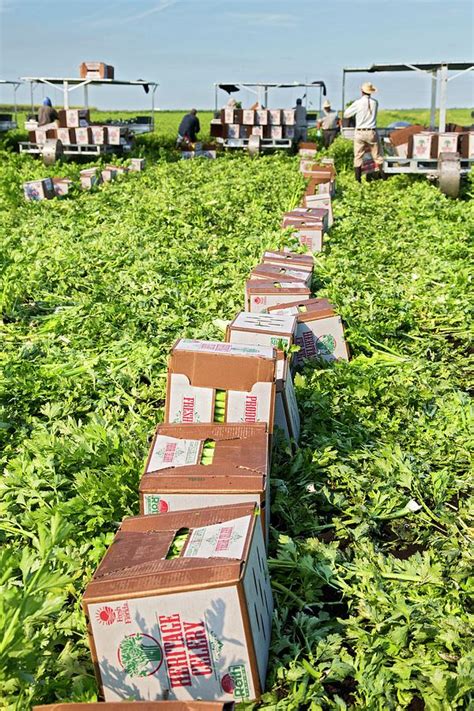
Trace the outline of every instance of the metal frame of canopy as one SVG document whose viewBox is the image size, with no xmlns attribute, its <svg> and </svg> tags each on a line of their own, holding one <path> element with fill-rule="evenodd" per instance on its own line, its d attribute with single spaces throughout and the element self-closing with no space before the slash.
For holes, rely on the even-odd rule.
<svg viewBox="0 0 474 711">
<path fill-rule="evenodd" d="M 142 86 L 147 92 L 147 88 L 151 89 L 151 122 L 149 131 L 153 131 L 154 126 L 155 100 L 155 93 L 159 84 L 153 81 L 137 80 L 94 79 L 86 78 L 71 78 L 63 77 L 59 78 L 43 77 L 22 77 L 22 81 L 30 83 L 30 94 L 32 111 L 34 111 L 34 88 L 40 84 L 50 86 L 55 89 L 59 87 L 63 94 L 63 103 L 64 109 L 69 109 L 69 94 L 77 89 L 83 88 L 84 96 L 84 105 L 87 109 L 89 105 L 88 90 L 89 86 Z"/>
<path fill-rule="evenodd" d="M 13 129 L 17 127 L 17 99 L 16 94 L 19 87 L 21 86 L 22 82 L 18 80 L 6 80 L 0 79 L 0 86 L 9 85 L 13 87 L 14 110 L 14 114 L 15 118 L 14 121 L 0 121 L 0 131 L 5 131 Z"/>
<path fill-rule="evenodd" d="M 430 126 L 431 130 L 435 128 L 436 107 L 437 99 L 437 88 L 439 83 L 439 132 L 445 131 L 446 125 L 446 116 L 447 88 L 448 82 L 474 69 L 474 62 L 443 62 L 425 63 L 372 64 L 374 65 L 364 68 L 343 68 L 342 87 L 342 111 L 344 111 L 345 105 L 345 82 L 347 73 L 366 73 L 391 72 L 402 72 L 413 71 L 424 75 L 431 76 L 431 95 Z M 448 73 L 452 71 L 458 72 L 453 76 L 449 77 Z"/>
<path fill-rule="evenodd" d="M 258 101 L 266 108 L 268 107 L 268 89 L 275 89 L 314 88 L 320 88 L 319 97 L 319 110 L 321 110 L 322 96 L 326 96 L 327 92 L 325 83 L 321 81 L 313 82 L 296 82 L 292 83 L 284 82 L 280 83 L 264 82 L 240 82 L 230 83 L 218 82 L 214 83 L 215 93 L 215 111 L 218 111 L 218 93 L 219 89 L 225 91 L 229 94 L 242 90 L 246 90 L 256 95 Z M 306 93 L 306 108 L 308 108 L 308 96 Z"/>
</svg>

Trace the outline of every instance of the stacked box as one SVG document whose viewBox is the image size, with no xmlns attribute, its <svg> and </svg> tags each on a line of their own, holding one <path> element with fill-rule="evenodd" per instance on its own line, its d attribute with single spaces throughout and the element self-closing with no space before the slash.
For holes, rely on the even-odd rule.
<svg viewBox="0 0 474 711">
<path fill-rule="evenodd" d="M 92 145 L 92 132 L 90 127 L 79 127 L 75 129 L 75 136 L 77 145 Z"/>
<path fill-rule="evenodd" d="M 146 165 L 146 159 L 144 158 L 131 158 L 130 161 L 130 166 L 129 170 L 132 172 L 139 172 L 143 171 Z"/>
<path fill-rule="evenodd" d="M 422 132 L 412 136 L 410 141 L 409 156 L 421 160 L 431 158 L 433 134 Z"/>
<path fill-rule="evenodd" d="M 38 179 L 40 180 L 28 181 L 23 184 L 23 189 L 24 195 L 27 201 L 38 201 L 51 199 L 55 196 L 54 185 L 51 178 Z"/>
<path fill-rule="evenodd" d="M 99 173 L 97 168 L 91 168 L 89 169 L 85 169 L 80 171 L 80 177 L 81 187 L 84 189 L 90 189 L 95 186 L 103 182 L 103 178 L 100 172 Z"/>
<path fill-rule="evenodd" d="M 298 301 L 309 298 L 311 293 L 309 288 L 305 286 L 300 282 L 293 282 L 258 280 L 248 280 L 246 284 L 245 297 L 246 311 L 253 313 L 265 313 L 269 307 L 283 302 Z"/>
<path fill-rule="evenodd" d="M 290 126 L 294 127 L 296 123 L 296 113 L 294 109 L 284 109 L 282 112 L 282 122 L 284 126 Z"/>
<path fill-rule="evenodd" d="M 229 702 L 225 703 L 204 701 L 148 701 L 142 702 L 119 702 L 65 703 L 61 702 L 33 707 L 33 711 L 234 711 L 235 707 L 234 702 Z"/>
<path fill-rule="evenodd" d="M 296 269 L 303 271 L 308 271 L 312 273 L 314 268 L 314 258 L 310 255 L 297 253 L 286 249 L 282 251 L 276 251 L 268 250 L 264 252 L 262 259 L 262 263 L 273 264 L 278 264 L 285 263 Z"/>
<path fill-rule="evenodd" d="M 258 126 L 265 126 L 269 125 L 270 122 L 269 113 L 267 109 L 257 109 L 255 113 L 256 115 L 256 121 L 255 121 Z"/>
<path fill-rule="evenodd" d="M 93 125 L 90 127 L 91 137 L 91 143 L 95 145 L 106 145 L 108 140 L 107 130 L 107 126 L 101 125 Z"/>
<path fill-rule="evenodd" d="M 140 485 L 140 513 L 146 515 L 240 503 L 254 502 L 259 508 L 264 538 L 268 542 L 270 513 L 269 472 L 269 439 L 265 423 L 239 424 L 164 424 L 158 425 L 149 453 Z"/>
<path fill-rule="evenodd" d="M 82 62 L 79 68 L 80 77 L 90 79 L 114 79 L 114 66 L 101 62 Z"/>
<path fill-rule="evenodd" d="M 455 132 L 450 133 L 438 133 L 438 156 L 442 153 L 456 153 L 458 150 L 458 145 L 459 133 Z"/>
<path fill-rule="evenodd" d="M 107 137 L 108 145 L 121 145 L 121 129 L 119 126 L 107 125 Z"/>
<path fill-rule="evenodd" d="M 102 182 L 112 182 L 117 176 L 117 171 L 115 168 L 111 167 L 107 167 L 101 171 Z"/>
<path fill-rule="evenodd" d="M 287 438 L 293 437 L 297 442 L 300 431 L 300 419 L 293 387 L 292 377 L 288 365 L 287 351 L 294 343 L 296 328 L 296 316 L 290 315 L 256 314 L 241 311 L 227 327 L 226 341 L 232 343 L 242 343 L 263 346 L 271 346 L 278 349 L 279 356 L 277 360 L 276 381 L 275 426 L 279 427 Z"/>
<path fill-rule="evenodd" d="M 240 346 L 227 343 L 180 339 L 173 346 L 169 360 L 165 415 L 166 423 L 209 423 L 214 422 L 237 423 L 262 422 L 267 424 L 269 433 L 273 432 L 273 417 L 275 394 L 276 353 L 274 349 L 252 346 Z"/>
<path fill-rule="evenodd" d="M 327 231 L 328 217 L 328 210 L 316 208 L 298 208 L 290 212 L 285 213 L 282 224 L 283 228 L 291 227 L 295 230 L 295 234 L 300 244 L 306 247 L 313 253 L 322 251 L 323 247 L 323 235 Z"/>
<path fill-rule="evenodd" d="M 210 126 L 211 136 L 218 138 L 237 139 L 247 139 L 254 135 L 264 139 L 282 140 L 286 139 L 293 140 L 295 136 L 295 109 L 286 110 L 278 109 L 245 109 L 223 108 L 220 114 L 220 119 L 212 119 Z"/>
<path fill-rule="evenodd" d="M 57 138 L 61 141 L 63 145 L 72 145 L 76 143 L 76 138 L 75 129 L 71 128 L 59 127 L 57 130 Z"/>
<path fill-rule="evenodd" d="M 317 146 L 315 143 L 301 142 L 299 145 L 298 153 L 301 157 L 306 159 L 315 158 L 317 154 Z"/>
<path fill-rule="evenodd" d="M 88 109 L 60 109 L 58 113 L 58 125 L 62 128 L 77 128 L 90 126 L 90 113 Z"/>
<path fill-rule="evenodd" d="M 61 197 L 67 195 L 73 183 L 71 179 L 59 177 L 55 177 L 57 178 L 53 178 L 53 185 L 55 194 L 57 197 Z"/>
<path fill-rule="evenodd" d="M 57 129 L 53 128 L 48 128 L 42 127 L 29 132 L 29 142 L 41 145 L 45 144 L 48 139 L 57 139 Z"/>
<path fill-rule="evenodd" d="M 420 124 L 406 127 L 397 129 L 391 132 L 389 136 L 390 142 L 393 147 L 396 154 L 398 156 L 406 158 L 408 156 L 409 138 L 425 130 Z"/>
<path fill-rule="evenodd" d="M 316 193 L 312 195 L 305 195 L 303 201 L 304 207 L 309 208 L 322 208 L 328 210 L 327 222 L 327 226 L 329 230 L 332 226 L 334 221 L 331 196 L 328 194 L 320 193 Z"/>
<path fill-rule="evenodd" d="M 312 275 L 312 271 L 302 271 L 288 264 L 262 263 L 252 269 L 250 275 L 250 279 L 262 279 L 276 281 L 283 279 L 286 281 L 296 281 L 301 283 L 308 287 L 311 287 Z"/>
<path fill-rule="evenodd" d="M 251 126 L 255 125 L 255 110 L 251 109 L 244 109 L 242 112 L 242 123 L 245 125 Z"/>
<path fill-rule="evenodd" d="M 146 700 L 164 698 L 186 700 L 205 697 L 219 701 L 249 701 L 258 697 L 264 688 L 270 640 L 273 604 L 262 530 L 254 503 L 240 504 L 129 518 L 125 519 L 84 594 L 83 605 L 87 617 L 91 650 L 101 691 L 106 701 L 118 701 L 129 697 L 131 687 L 135 698 Z"/>
<path fill-rule="evenodd" d="M 341 318 L 337 315 L 329 301 L 325 299 L 310 299 L 297 302 L 283 303 L 268 309 L 270 314 L 280 314 L 297 315 L 297 330 L 295 342 L 301 349 L 296 353 L 295 364 L 300 366 L 304 361 L 319 358 L 330 361 L 341 359 L 348 360 L 349 356 Z"/>
</svg>

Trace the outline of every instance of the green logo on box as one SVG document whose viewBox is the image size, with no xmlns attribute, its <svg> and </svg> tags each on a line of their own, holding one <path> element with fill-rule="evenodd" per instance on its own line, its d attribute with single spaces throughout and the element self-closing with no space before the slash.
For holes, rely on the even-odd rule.
<svg viewBox="0 0 474 711">
<path fill-rule="evenodd" d="M 135 633 L 125 637 L 120 643 L 118 651 L 118 656 L 119 662 L 128 675 L 135 677 L 143 677 L 153 675 L 161 666 L 163 659 L 163 655 L 161 647 L 158 641 L 148 634 Z"/>
<path fill-rule="evenodd" d="M 316 340 L 316 345 L 319 355 L 328 355 L 334 353 L 336 346 L 336 340 L 331 334 L 327 334 L 322 336 Z"/>
<path fill-rule="evenodd" d="M 233 694 L 235 699 L 249 699 L 250 695 L 249 685 L 246 672 L 245 665 L 242 664 L 238 665 L 233 665 L 229 666 L 228 670 L 234 684 Z"/>
</svg>

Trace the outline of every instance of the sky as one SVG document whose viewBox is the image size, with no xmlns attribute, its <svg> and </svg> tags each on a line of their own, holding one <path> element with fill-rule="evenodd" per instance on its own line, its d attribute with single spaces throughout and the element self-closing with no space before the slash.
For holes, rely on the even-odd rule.
<svg viewBox="0 0 474 711">
<path fill-rule="evenodd" d="M 160 85 L 156 99 L 159 108 L 212 108 L 214 103 L 214 82 L 255 81 L 283 82 L 325 80 L 333 105 L 341 107 L 342 67 L 365 67 L 375 63 L 406 62 L 469 61 L 474 60 L 474 0 L 280 0 L 40 0 L 0 0 L 0 79 L 12 79 L 23 76 L 78 76 L 80 63 L 85 60 L 102 61 L 114 65 L 116 78 L 156 80 Z M 391 108 L 428 107 L 430 102 L 431 83 L 429 78 L 415 73 L 400 74 L 352 75 L 347 80 L 346 101 L 357 96 L 360 83 L 369 78 L 377 85 L 380 107 Z M 150 103 L 142 88 L 91 88 L 89 98 L 90 104 L 102 108 L 148 108 Z M 448 107 L 474 106 L 474 71 L 448 84 Z M 269 104 L 291 106 L 299 93 L 292 89 L 287 94 L 274 94 Z M 0 102 L 11 102 L 12 90 L 0 87 Z M 22 87 L 18 93 L 19 102 L 29 102 L 29 89 Z M 46 91 L 57 105 L 61 98 L 51 88 Z M 247 106 L 255 101 L 249 93 L 240 97 Z M 313 105 L 319 105 L 318 93 L 314 92 L 308 96 Z M 37 102 L 43 98 L 44 91 L 39 87 L 34 95 Z M 222 94 L 218 103 L 222 105 L 228 99 Z"/>
</svg>

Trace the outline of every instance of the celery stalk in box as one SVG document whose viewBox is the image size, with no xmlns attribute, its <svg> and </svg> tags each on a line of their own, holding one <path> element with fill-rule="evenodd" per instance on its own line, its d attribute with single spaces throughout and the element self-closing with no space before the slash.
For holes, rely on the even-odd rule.
<svg viewBox="0 0 474 711">
<path fill-rule="evenodd" d="M 180 339 L 174 345 L 169 360 L 165 418 L 166 423 L 208 423 L 213 422 L 234 423 L 265 422 L 272 433 L 275 387 L 276 353 L 273 348 L 186 339 Z"/>
<path fill-rule="evenodd" d="M 251 503 L 125 518 L 84 594 L 83 605 L 87 617 L 91 650 L 101 692 L 107 701 L 134 700 L 188 700 L 205 698 L 210 701 L 250 701 L 260 696 L 264 688 L 271 632 L 273 603 L 264 542 L 257 507 Z"/>
<path fill-rule="evenodd" d="M 269 511 L 269 437 L 265 423 L 244 424 L 161 424 L 157 427 L 140 484 L 140 512 L 146 515 L 228 504 L 253 502 L 259 506 L 264 537 L 268 541 Z"/>
</svg>

